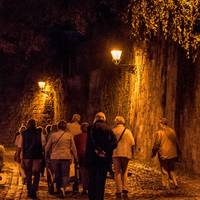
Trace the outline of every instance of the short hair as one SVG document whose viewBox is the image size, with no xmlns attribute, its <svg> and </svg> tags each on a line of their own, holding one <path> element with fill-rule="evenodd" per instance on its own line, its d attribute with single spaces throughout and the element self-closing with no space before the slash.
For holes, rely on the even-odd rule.
<svg viewBox="0 0 200 200">
<path fill-rule="evenodd" d="M 167 118 L 163 117 L 160 118 L 160 123 L 166 125 L 168 124 L 168 122 Z"/>
<path fill-rule="evenodd" d="M 52 131 L 51 130 L 52 125 L 47 125 L 45 128 L 46 134 L 48 134 Z"/>
<path fill-rule="evenodd" d="M 61 120 L 58 124 L 58 129 L 63 130 L 65 130 L 67 126 L 67 124 L 65 120 Z"/>
<path fill-rule="evenodd" d="M 19 129 L 20 134 L 21 133 L 25 131 L 26 129 L 26 127 L 25 126 L 21 126 Z"/>
<path fill-rule="evenodd" d="M 27 123 L 27 126 L 28 128 L 33 127 L 31 128 L 36 127 L 36 121 L 33 119 L 29 119 Z"/>
<path fill-rule="evenodd" d="M 125 124 L 125 120 L 124 117 L 120 116 L 116 116 L 114 121 L 115 121 L 116 124 Z"/>
<path fill-rule="evenodd" d="M 82 131 L 86 131 L 89 125 L 89 123 L 88 122 L 85 122 L 81 123 L 81 129 Z"/>
<path fill-rule="evenodd" d="M 38 128 L 37 126 L 37 130 L 40 132 L 38 133 L 42 133 L 43 129 L 40 125 Z"/>
<path fill-rule="evenodd" d="M 95 115 L 94 122 L 94 123 L 99 120 L 106 121 L 106 117 L 104 113 L 103 112 L 99 112 Z"/>
<path fill-rule="evenodd" d="M 77 122 L 75 121 L 80 122 L 81 116 L 78 114 L 73 114 L 72 118 L 72 122 Z"/>
<path fill-rule="evenodd" d="M 58 125 L 57 124 L 53 124 L 51 127 L 51 132 L 57 132 L 58 130 Z"/>
</svg>

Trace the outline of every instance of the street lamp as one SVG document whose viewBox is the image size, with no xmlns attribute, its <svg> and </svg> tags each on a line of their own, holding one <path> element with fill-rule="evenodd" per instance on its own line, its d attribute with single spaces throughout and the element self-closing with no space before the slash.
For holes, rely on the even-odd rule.
<svg viewBox="0 0 200 200">
<path fill-rule="evenodd" d="M 43 81 L 39 81 L 38 84 L 39 88 L 43 90 L 45 88 L 45 84 L 47 84 Z"/>
<path fill-rule="evenodd" d="M 127 71 L 131 73 L 135 73 L 136 69 L 135 65 L 131 64 L 124 64 L 120 63 L 121 61 L 122 50 L 118 49 L 113 49 L 112 51 L 111 49 L 112 60 L 114 64 L 119 66 L 120 67 L 122 68 L 120 69 Z"/>
<path fill-rule="evenodd" d="M 41 92 L 49 96 L 50 94 L 50 92 L 48 88 L 48 85 L 45 84 L 47 83 L 43 81 L 40 81 L 39 80 L 38 85 L 41 90 Z"/>
</svg>

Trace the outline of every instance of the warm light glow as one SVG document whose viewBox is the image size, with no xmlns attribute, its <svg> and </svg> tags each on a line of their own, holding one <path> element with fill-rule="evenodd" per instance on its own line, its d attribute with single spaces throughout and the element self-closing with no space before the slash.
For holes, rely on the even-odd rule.
<svg viewBox="0 0 200 200">
<path fill-rule="evenodd" d="M 39 82 L 38 83 L 38 84 L 40 88 L 40 89 L 44 89 L 45 85 L 45 82 L 41 81 Z"/>
<path fill-rule="evenodd" d="M 120 63 L 121 53 L 122 55 L 122 50 L 112 50 L 111 52 L 112 58 L 115 64 L 119 64 Z"/>
</svg>

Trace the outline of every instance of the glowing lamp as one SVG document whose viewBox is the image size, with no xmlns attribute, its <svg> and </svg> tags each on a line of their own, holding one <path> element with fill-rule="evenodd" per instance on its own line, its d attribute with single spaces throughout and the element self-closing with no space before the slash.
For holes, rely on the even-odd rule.
<svg viewBox="0 0 200 200">
<path fill-rule="evenodd" d="M 40 89 L 44 89 L 45 85 L 45 82 L 41 81 L 40 82 L 39 80 L 38 85 Z"/>
<path fill-rule="evenodd" d="M 122 50 L 112 50 L 111 53 L 113 62 L 118 65 L 120 63 L 122 52 Z"/>
<path fill-rule="evenodd" d="M 134 74 L 136 71 L 136 66 L 133 64 L 131 64 L 127 63 L 129 64 L 123 63 L 121 63 L 121 60 L 122 50 L 118 49 L 115 49 L 111 51 L 112 59 L 113 63 L 119 67 L 119 69 L 123 70 L 121 71 L 126 71 Z"/>
</svg>

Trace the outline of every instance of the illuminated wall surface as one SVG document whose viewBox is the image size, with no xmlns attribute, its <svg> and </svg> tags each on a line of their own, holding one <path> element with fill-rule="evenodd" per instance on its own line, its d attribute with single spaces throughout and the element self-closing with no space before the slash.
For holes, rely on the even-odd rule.
<svg viewBox="0 0 200 200">
<path fill-rule="evenodd" d="M 101 110 L 106 113 L 109 124 L 113 126 L 113 120 L 116 115 L 123 115 L 126 119 L 127 124 L 133 132 L 136 141 L 137 149 L 137 153 L 136 157 L 143 160 L 150 160 L 151 149 L 153 141 L 154 134 L 158 126 L 158 119 L 162 116 L 166 116 L 169 120 L 169 124 L 176 129 L 183 153 L 183 159 L 184 163 L 183 167 L 197 173 L 200 166 L 200 148 L 198 148 L 200 137 L 200 120 L 199 116 L 200 112 L 199 104 L 200 96 L 200 79 L 199 77 L 200 65 L 190 63 L 188 59 L 179 58 L 176 48 L 170 47 L 166 48 L 166 44 L 154 45 L 149 52 L 145 45 L 132 46 L 133 60 L 128 61 L 135 64 L 136 68 L 135 73 L 130 73 L 115 66 L 111 66 L 107 68 L 101 66 L 102 64 L 96 63 L 96 68 L 89 71 L 87 77 L 83 72 L 72 77 L 48 77 L 46 87 L 42 90 L 39 89 L 37 83 L 38 79 L 32 75 L 32 79 L 26 82 L 23 89 L 18 89 L 6 86 L 0 100 L 1 114 L 1 118 L 0 123 L 1 127 L 0 134 L 2 143 L 12 143 L 15 132 L 22 123 L 26 123 L 29 118 L 34 118 L 38 121 L 38 125 L 44 126 L 48 123 L 54 123 L 62 119 L 70 119 L 72 113 L 78 112 L 83 116 L 83 120 L 92 121 L 95 113 Z"/>
</svg>

